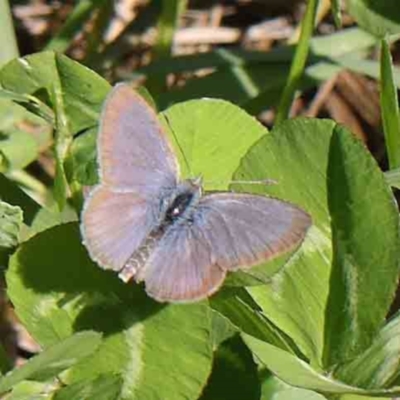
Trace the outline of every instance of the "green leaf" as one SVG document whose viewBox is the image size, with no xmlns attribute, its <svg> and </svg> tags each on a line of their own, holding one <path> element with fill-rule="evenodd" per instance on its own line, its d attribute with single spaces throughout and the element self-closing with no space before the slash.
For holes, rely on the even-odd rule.
<svg viewBox="0 0 400 400">
<path fill-rule="evenodd" d="M 7 99 L 0 99 L 0 151 L 3 157 L 1 168 L 3 172 L 15 169 L 21 169 L 25 167 L 37 158 L 40 148 L 46 148 L 50 145 L 51 135 L 51 126 L 40 118 L 27 111 L 21 106 Z"/>
<path fill-rule="evenodd" d="M 12 391 L 2 397 L 6 400 L 52 400 L 52 393 L 53 387 L 47 382 L 23 381 L 13 386 Z"/>
<path fill-rule="evenodd" d="M 399 168 L 388 171 L 387 170 L 384 174 L 387 184 L 398 189 L 400 189 L 400 168 Z"/>
<path fill-rule="evenodd" d="M 381 89 L 380 91 L 382 116 L 386 146 L 389 162 L 390 169 L 399 168 L 400 166 L 400 120 L 398 99 L 393 74 L 391 56 L 389 46 L 386 40 L 381 40 Z"/>
<path fill-rule="evenodd" d="M 260 138 L 267 133 L 266 129 L 254 118 L 236 106 L 226 101 L 213 99 L 191 100 L 175 105 L 161 113 L 161 120 L 168 132 L 176 151 L 180 164 L 183 177 L 203 176 L 205 190 L 218 190 L 227 189 L 232 179 L 232 175 L 238 166 L 241 158 L 245 155 L 248 149 Z"/>
<path fill-rule="evenodd" d="M 19 242 L 19 235 L 23 220 L 23 216 L 21 208 L 17 206 L 13 206 L 1 201 L 0 202 L 0 248 L 11 248 L 16 246 Z"/>
<path fill-rule="evenodd" d="M 0 99 L 5 100 L 11 100 L 18 104 L 22 105 L 25 109 L 30 111 L 33 114 L 39 117 L 48 123 L 54 126 L 54 114 L 52 110 L 45 103 L 34 96 L 25 94 L 17 93 L 10 90 L 6 90 L 0 87 Z"/>
<path fill-rule="evenodd" d="M 211 370 L 212 354 L 211 331 L 211 312 L 206 303 L 179 305 L 161 305 L 148 298 L 140 285 L 123 284 L 114 273 L 102 270 L 90 260 L 81 242 L 78 226 L 74 224 L 65 224 L 41 232 L 22 245 L 12 257 L 7 275 L 8 293 L 19 318 L 36 340 L 42 345 L 47 346 L 53 344 L 77 331 L 91 329 L 103 333 L 104 337 L 102 344 L 96 353 L 76 366 L 63 378 L 67 384 L 93 379 L 100 374 L 121 375 L 123 382 L 122 399 L 144 398 L 181 399 L 198 397 Z"/>
<path fill-rule="evenodd" d="M 289 339 L 262 315 L 258 306 L 251 299 L 244 289 L 224 289 L 215 295 L 210 299 L 210 303 L 213 309 L 230 320 L 233 325 L 239 330 L 266 341 L 286 350 L 293 351 Z"/>
<path fill-rule="evenodd" d="M 270 321 L 291 338 L 307 358 L 318 365 L 322 365 L 322 357 L 324 338 L 325 310 L 329 287 L 329 280 L 331 261 L 331 239 L 326 187 L 326 173 L 331 135 L 335 125 L 332 121 L 304 119 L 294 119 L 276 126 L 270 134 L 265 136 L 255 144 L 242 160 L 235 176 L 237 180 L 252 180 L 271 179 L 278 182 L 274 185 L 262 186 L 254 186 L 253 191 L 290 201 L 312 214 L 313 224 L 302 247 L 289 260 L 281 271 L 270 279 L 270 284 L 264 286 L 248 288 L 248 291 Z"/>
<path fill-rule="evenodd" d="M 296 357 L 267 343 L 245 334 L 242 334 L 243 339 L 258 360 L 274 373 L 278 377 L 288 384 L 294 386 L 317 391 L 326 394 L 330 393 L 339 394 L 352 394 L 378 396 L 391 396 L 400 394 L 400 387 L 395 387 L 390 389 L 366 390 L 345 384 L 333 378 L 327 374 L 323 374 L 311 368 L 308 364 Z"/>
<path fill-rule="evenodd" d="M 215 353 L 212 373 L 206 386 L 199 400 L 226 400 L 237 399 L 256 400 L 260 399 L 260 384 L 257 373 L 257 367 L 249 350 L 243 342 L 239 335 L 225 341 Z"/>
<path fill-rule="evenodd" d="M 238 332 L 238 329 L 234 326 L 230 320 L 221 314 L 214 310 L 212 312 L 212 325 L 211 338 L 213 350 L 216 350 L 220 344 L 234 335 Z"/>
<path fill-rule="evenodd" d="M 378 37 L 382 38 L 389 34 L 393 34 L 400 33 L 400 11 L 397 0 L 347 0 L 347 10 L 349 13 L 357 22 L 362 28 Z"/>
<path fill-rule="evenodd" d="M 325 361 L 329 366 L 349 360 L 367 348 L 383 324 L 396 290 L 399 271 L 400 239 L 398 212 L 390 189 L 385 182 L 383 175 L 375 161 L 365 149 L 363 144 L 342 127 L 336 126 L 330 142 L 328 173 L 328 194 L 332 228 L 334 256 L 332 270 L 330 291 L 326 314 L 326 334 Z"/>
<path fill-rule="evenodd" d="M 64 167 L 64 163 L 68 162 L 69 156 L 69 148 L 71 144 L 73 135 L 82 130 L 96 125 L 101 104 L 109 88 L 109 84 L 92 71 L 62 55 L 51 52 L 43 52 L 12 61 L 3 67 L 0 71 L 0 84 L 6 89 L 17 93 L 30 94 L 43 97 L 50 103 L 55 113 L 55 141 L 56 171 L 54 190 L 57 201 L 61 210 L 65 205 L 68 189 L 68 184 Z"/>
<path fill-rule="evenodd" d="M 46 380 L 55 376 L 61 372 L 71 367 L 79 361 L 93 353 L 98 347 L 101 341 L 101 337 L 98 333 L 92 332 L 80 332 L 48 348 L 38 355 L 29 360 L 22 366 L 12 371 L 6 376 L 0 378 L 0 394 L 9 390 L 15 385 L 20 382 L 27 379 L 36 380 Z"/>
<path fill-rule="evenodd" d="M 73 169 L 74 179 L 82 185 L 92 186 L 98 182 L 98 176 L 97 153 L 96 148 L 97 128 L 93 128 L 86 131 L 82 134 L 76 137 L 73 142 L 71 147 L 71 151 L 73 163 Z"/>
<path fill-rule="evenodd" d="M 3 88 L 16 93 L 33 95 L 47 102 L 58 114 L 57 118 L 65 118 L 69 130 L 73 135 L 97 124 L 101 106 L 110 86 L 104 79 L 89 69 L 63 55 L 47 51 L 27 56 L 10 62 L 0 69 L 0 83 Z"/>
<path fill-rule="evenodd" d="M 67 205 L 62 212 L 59 211 L 55 204 L 48 208 L 42 208 L 36 213 L 35 217 L 32 222 L 30 229 L 26 238 L 27 239 L 36 234 L 52 227 L 70 222 L 77 221 L 78 217 L 75 211 L 72 207 Z"/>
<path fill-rule="evenodd" d="M 34 218 L 40 208 L 39 204 L 38 204 L 30 197 L 24 192 L 14 183 L 7 178 L 2 174 L 0 174 L 0 195 L 1 199 L 10 204 L 15 206 L 19 206 L 23 211 L 24 224 L 31 225 Z"/>
<path fill-rule="evenodd" d="M 255 145 L 243 159 L 235 177 L 242 180 L 273 179 L 278 184 L 265 187 L 257 187 L 257 191 L 291 201 L 310 213 L 313 219 L 313 225 L 302 247 L 289 261 L 283 270 L 271 278 L 271 285 L 248 288 L 249 292 L 262 309 L 269 320 L 290 337 L 313 365 L 322 367 L 324 347 L 326 353 L 337 351 L 337 356 L 346 357 L 346 348 L 338 349 L 338 339 L 344 345 L 353 346 L 357 334 L 357 353 L 366 349 L 381 326 L 394 292 L 398 269 L 398 217 L 394 201 L 378 167 L 368 152 L 350 133 L 336 127 L 332 121 L 297 119 L 279 125 Z M 346 287 L 336 278 L 330 277 L 332 259 L 331 248 L 331 221 L 328 210 L 327 181 L 331 197 L 336 193 L 337 203 L 334 222 L 348 227 L 346 239 L 346 248 L 351 249 L 354 245 L 354 263 L 352 267 L 358 273 L 359 285 Z M 343 303 L 357 295 L 356 306 L 345 310 Z M 350 327 L 352 319 L 356 319 L 364 328 L 344 330 L 343 326 Z M 344 173 L 334 179 L 332 173 L 335 167 Z M 369 295 L 376 284 L 376 296 Z M 331 210 L 334 205 L 331 198 L 329 206 Z M 326 311 L 329 291 L 329 310 Z M 347 158 L 344 166 L 344 151 Z M 384 265 L 384 270 L 375 266 Z M 343 309 L 348 313 L 340 314 Z M 328 363 L 333 361 L 327 356 Z"/>
<path fill-rule="evenodd" d="M 102 375 L 91 381 L 84 381 L 75 383 L 68 386 L 57 391 L 52 400 L 69 400 L 73 399 L 96 400 L 117 400 L 121 398 L 120 394 L 122 386 L 122 381 L 119 376 L 107 375 Z"/>
<path fill-rule="evenodd" d="M 277 394 L 274 395 L 273 399 L 276 400 L 326 400 L 326 398 L 320 394 L 309 390 L 301 389 L 292 387 L 285 390 L 281 391 Z M 265 400 L 272 398 L 270 397 L 266 397 Z"/>
<path fill-rule="evenodd" d="M 369 348 L 356 358 L 346 365 L 341 366 L 335 373 L 336 377 L 349 384 L 368 389 L 378 389 L 384 387 L 388 387 L 399 374 L 400 346 L 399 338 L 400 332 L 400 315 L 398 314 L 385 326 L 381 330 Z"/>
<path fill-rule="evenodd" d="M 282 400 L 326 400 L 326 398 L 320 394 L 309 390 L 293 387 L 287 384 L 278 378 L 272 375 L 269 371 L 265 370 L 259 371 L 260 379 L 262 378 L 262 391 L 261 400 L 269 400 L 273 399 Z"/>
<path fill-rule="evenodd" d="M 307 363 L 292 355 L 267 343 L 246 334 L 242 334 L 243 339 L 258 360 L 274 373 L 278 377 L 290 385 L 319 391 L 325 393 L 363 393 L 362 389 L 353 388 L 329 377 L 321 374 L 311 368 Z"/>
<path fill-rule="evenodd" d="M 75 213 L 70 207 L 66 207 L 61 213 L 51 208 L 43 208 L 30 197 L 13 182 L 8 179 L 4 175 L 0 174 L 0 197 L 9 204 L 20 207 L 23 211 L 23 221 L 30 229 L 22 229 L 21 234 L 21 241 L 25 240 L 29 237 L 40 231 L 62 223 L 78 219 Z"/>
<path fill-rule="evenodd" d="M 38 154 L 38 149 L 35 141 L 32 136 L 22 131 L 16 131 L 9 135 L 0 135 L 0 150 L 2 158 L 0 168 L 2 172 L 6 172 L 17 169 L 23 169 L 37 158 Z"/>
</svg>

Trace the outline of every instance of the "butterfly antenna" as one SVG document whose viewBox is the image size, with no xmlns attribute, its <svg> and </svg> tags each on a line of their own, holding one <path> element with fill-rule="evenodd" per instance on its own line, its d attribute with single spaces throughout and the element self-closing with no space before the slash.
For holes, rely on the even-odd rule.
<svg viewBox="0 0 400 400">
<path fill-rule="evenodd" d="M 232 185 L 230 184 L 257 185 L 275 185 L 279 182 L 273 179 L 264 179 L 262 180 L 235 180 L 227 182 L 219 181 L 207 181 L 208 184 L 227 184 Z"/>
<path fill-rule="evenodd" d="M 181 146 L 170 121 L 167 115 L 164 114 L 164 117 L 167 123 L 177 145 L 181 154 L 185 164 L 189 173 L 190 175 L 191 173 L 191 169 L 189 163 Z"/>
<path fill-rule="evenodd" d="M 261 180 L 238 180 L 230 181 L 230 184 L 237 184 L 264 185 L 274 185 L 278 184 L 278 181 L 273 179 L 265 179 Z"/>
</svg>

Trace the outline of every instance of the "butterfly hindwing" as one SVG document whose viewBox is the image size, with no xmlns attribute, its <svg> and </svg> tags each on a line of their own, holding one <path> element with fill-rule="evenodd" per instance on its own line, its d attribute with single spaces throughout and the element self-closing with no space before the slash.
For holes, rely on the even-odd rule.
<svg viewBox="0 0 400 400">
<path fill-rule="evenodd" d="M 91 258 L 97 262 L 104 268 L 118 271 L 122 269 L 125 263 L 142 242 L 148 235 L 153 227 L 153 222 L 150 217 L 153 213 L 152 204 L 135 194 L 130 192 L 126 193 L 115 191 L 103 186 L 99 186 L 93 190 L 86 202 L 82 216 L 82 222 L 81 229 L 85 244 L 90 254 Z"/>
<path fill-rule="evenodd" d="M 145 282 L 146 290 L 149 295 L 159 301 L 195 301 L 211 295 L 219 288 L 225 278 L 226 272 L 213 263 L 210 247 L 199 227 L 195 225 L 182 224 L 170 228 L 161 239 L 145 265 L 142 278 Z"/>
</svg>

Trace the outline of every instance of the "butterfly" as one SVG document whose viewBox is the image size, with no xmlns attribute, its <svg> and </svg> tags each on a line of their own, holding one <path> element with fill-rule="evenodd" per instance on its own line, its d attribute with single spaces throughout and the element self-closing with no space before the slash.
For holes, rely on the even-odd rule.
<svg viewBox="0 0 400 400">
<path fill-rule="evenodd" d="M 260 195 L 243 193 L 217 192 L 203 195 L 200 178 L 180 180 L 178 162 L 168 138 L 152 108 L 127 84 L 121 83 L 114 86 L 103 106 L 97 143 L 97 148 L 100 182 L 86 198 L 82 213 L 81 231 L 84 243 L 91 258 L 103 268 L 119 272 L 119 276 L 125 283 L 133 279 L 137 282 L 144 281 L 147 294 L 159 302 L 183 302 L 196 301 L 210 296 L 221 286 L 228 272 L 260 264 L 294 248 L 302 242 L 311 223 L 310 215 L 288 202 Z"/>
</svg>

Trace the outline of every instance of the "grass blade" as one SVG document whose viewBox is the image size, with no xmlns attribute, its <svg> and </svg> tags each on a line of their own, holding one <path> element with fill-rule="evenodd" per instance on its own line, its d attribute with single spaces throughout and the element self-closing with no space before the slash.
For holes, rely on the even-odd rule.
<svg viewBox="0 0 400 400">
<path fill-rule="evenodd" d="M 173 40 L 174 34 L 177 28 L 179 17 L 185 9 L 187 1 L 185 0 L 163 0 L 162 5 L 161 12 L 158 23 L 158 37 L 157 42 L 154 48 L 154 59 L 161 59 L 170 57 L 172 52 Z M 165 80 L 167 73 L 163 72 L 148 80 L 147 86 L 151 93 L 157 94 L 163 90 L 166 83 Z"/>
<path fill-rule="evenodd" d="M 46 46 L 46 50 L 53 50 L 62 53 L 66 51 L 70 45 L 75 36 L 82 30 L 82 26 L 84 25 L 91 15 L 93 11 L 99 8 L 104 4 L 104 0 L 81 0 L 76 6 L 64 24 L 62 28 L 58 34 L 54 36 Z"/>
<path fill-rule="evenodd" d="M 0 66 L 4 64 L 10 60 L 19 56 L 19 52 L 16 39 L 10 8 L 8 0 L 0 0 L 0 25 L 2 30 L 2 34 L 0 36 Z"/>
<path fill-rule="evenodd" d="M 381 107 L 383 124 L 386 146 L 389 162 L 390 169 L 396 168 L 400 167 L 400 122 L 398 101 L 397 92 L 394 80 L 392 66 L 391 56 L 388 43 L 384 38 L 381 43 Z"/>
<path fill-rule="evenodd" d="M 331 0 L 331 3 L 332 13 L 336 27 L 338 28 L 342 27 L 341 5 L 341 0 Z"/>
<path fill-rule="evenodd" d="M 302 22 L 300 38 L 299 42 L 297 46 L 289 74 L 287 83 L 283 91 L 280 102 L 276 119 L 276 123 L 281 122 L 288 117 L 291 104 L 293 100 L 296 89 L 298 87 L 299 81 L 303 73 L 306 63 L 310 45 L 310 40 L 312 35 L 318 2 L 318 0 L 309 0 L 307 6 L 307 10 Z"/>
</svg>

